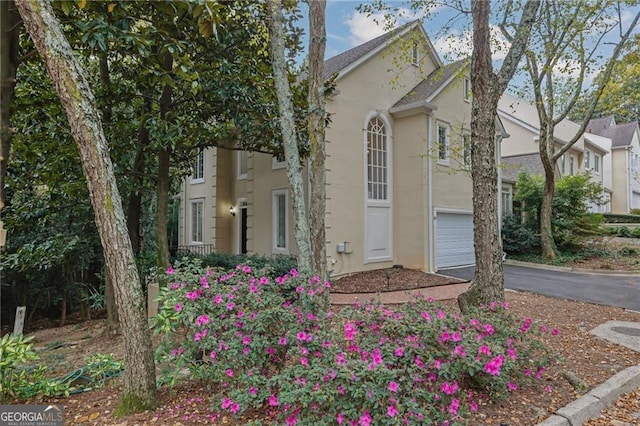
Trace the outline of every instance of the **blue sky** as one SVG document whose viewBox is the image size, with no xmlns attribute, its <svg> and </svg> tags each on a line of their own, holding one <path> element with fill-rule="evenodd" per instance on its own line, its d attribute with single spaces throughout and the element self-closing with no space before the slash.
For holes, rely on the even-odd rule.
<svg viewBox="0 0 640 426">
<path fill-rule="evenodd" d="M 326 28 L 327 34 L 326 59 L 378 36 L 385 32 L 383 15 L 380 13 L 373 16 L 367 16 L 358 12 L 356 8 L 363 1 L 337 0 L 327 0 L 326 15 Z M 425 29 L 441 58 L 446 63 L 460 58 L 471 53 L 471 37 L 469 29 L 470 21 L 468 17 L 462 17 L 450 7 L 441 6 L 432 11 L 432 18 L 423 22 Z M 397 18 L 396 26 L 421 17 L 421 13 L 415 13 L 406 8 L 406 1 L 399 1 L 389 0 L 388 4 L 399 9 L 395 14 Z M 496 25 L 492 27 L 494 39 L 504 47 L 509 47 Z M 623 22 L 630 22 L 639 7 L 635 6 L 632 10 L 626 10 L 622 16 Z M 494 60 L 498 63 L 504 56 L 505 50 L 494 49 Z M 603 53 L 605 57 L 609 57 L 612 50 L 612 45 L 603 45 Z M 591 82 L 597 71 L 587 77 L 587 83 Z"/>
</svg>

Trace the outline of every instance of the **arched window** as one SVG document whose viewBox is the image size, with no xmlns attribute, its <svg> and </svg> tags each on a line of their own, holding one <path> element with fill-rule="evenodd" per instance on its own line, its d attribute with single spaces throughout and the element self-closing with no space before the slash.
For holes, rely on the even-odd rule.
<svg viewBox="0 0 640 426">
<path fill-rule="evenodd" d="M 388 187 L 388 157 L 387 153 L 388 149 L 387 130 L 385 123 L 380 117 L 373 117 L 368 123 L 366 132 L 367 154 L 367 191 L 369 200 L 389 200 Z"/>
</svg>

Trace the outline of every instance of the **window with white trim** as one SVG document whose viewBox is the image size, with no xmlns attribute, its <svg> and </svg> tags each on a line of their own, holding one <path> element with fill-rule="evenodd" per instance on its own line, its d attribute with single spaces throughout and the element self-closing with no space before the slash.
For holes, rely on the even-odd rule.
<svg viewBox="0 0 640 426">
<path fill-rule="evenodd" d="M 471 136 L 468 134 L 464 134 L 463 137 L 463 164 L 466 166 L 470 166 L 471 162 Z"/>
<path fill-rule="evenodd" d="M 272 158 L 272 170 L 274 170 L 278 169 L 285 168 L 287 164 L 284 153 L 280 153 L 282 154 L 274 155 Z"/>
<path fill-rule="evenodd" d="M 437 129 L 438 156 L 438 163 L 444 164 L 448 165 L 449 159 L 449 127 L 443 124 L 438 124 Z"/>
<path fill-rule="evenodd" d="M 585 150 L 584 153 L 584 164 L 585 170 L 589 170 L 590 168 L 590 152 L 589 150 Z"/>
<path fill-rule="evenodd" d="M 239 180 L 247 178 L 248 158 L 248 152 L 243 150 L 237 151 L 237 163 L 238 175 L 237 179 Z"/>
<path fill-rule="evenodd" d="M 595 173 L 598 174 L 600 174 L 600 155 L 596 154 L 594 154 L 594 164 L 593 168 Z"/>
<path fill-rule="evenodd" d="M 465 77 L 463 81 L 463 99 L 468 102 L 472 101 L 471 100 L 472 91 L 471 86 L 471 81 L 469 78 Z"/>
<path fill-rule="evenodd" d="M 388 200 L 388 175 L 387 152 L 388 148 L 387 131 L 384 121 L 379 117 L 374 117 L 369 122 L 367 126 L 367 170 L 368 200 Z"/>
<path fill-rule="evenodd" d="M 565 159 L 565 155 L 563 154 L 561 157 L 561 174 L 564 175 L 566 170 L 566 166 L 565 168 L 566 163 Z"/>
<path fill-rule="evenodd" d="M 288 191 L 284 189 L 272 191 L 272 227 L 273 249 L 273 253 L 288 253 Z"/>
<path fill-rule="evenodd" d="M 190 239 L 192 244 L 202 244 L 204 241 L 204 199 L 194 199 L 190 201 L 191 217 L 191 230 Z"/>
<path fill-rule="evenodd" d="M 417 66 L 419 65 L 419 59 L 420 61 L 419 54 L 419 47 L 417 42 L 414 42 L 412 46 L 412 65 Z"/>
<path fill-rule="evenodd" d="M 502 218 L 512 214 L 513 210 L 513 197 L 512 188 L 509 186 L 502 186 L 502 192 L 501 190 L 502 199 L 502 203 L 501 207 L 502 211 Z"/>
<path fill-rule="evenodd" d="M 191 180 L 191 184 L 201 183 L 205 181 L 204 176 L 204 150 L 199 150 L 199 151 L 194 160 L 192 171 Z"/>
</svg>

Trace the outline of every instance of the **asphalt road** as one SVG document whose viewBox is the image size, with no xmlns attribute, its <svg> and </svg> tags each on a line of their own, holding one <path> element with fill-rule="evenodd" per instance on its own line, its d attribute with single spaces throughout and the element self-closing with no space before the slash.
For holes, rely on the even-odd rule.
<svg viewBox="0 0 640 426">
<path fill-rule="evenodd" d="M 640 312 L 640 275 L 630 276 L 614 275 L 587 274 L 532 268 L 510 265 L 504 265 L 505 277 L 505 287 L 509 289 L 525 291 L 558 298 L 590 302 L 610 306 L 620 307 Z M 439 271 L 439 273 L 468 280 L 473 279 L 475 267 L 452 269 Z"/>
</svg>

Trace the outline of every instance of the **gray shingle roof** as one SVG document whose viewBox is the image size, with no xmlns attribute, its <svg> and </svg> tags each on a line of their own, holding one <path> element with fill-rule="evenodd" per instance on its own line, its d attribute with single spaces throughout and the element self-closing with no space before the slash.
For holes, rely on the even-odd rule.
<svg viewBox="0 0 640 426">
<path fill-rule="evenodd" d="M 410 104 L 417 102 L 426 100 L 437 91 L 440 86 L 447 82 L 450 77 L 467 64 L 467 59 L 463 59 L 442 67 L 435 70 L 425 79 L 414 88 L 396 103 L 394 107 Z"/>
<path fill-rule="evenodd" d="M 524 154 L 505 157 L 501 157 L 502 173 L 502 177 L 503 181 L 515 182 L 518 174 L 522 171 L 526 171 L 531 175 L 539 175 L 544 174 L 544 170 L 539 153 L 533 153 L 529 154 Z"/>
<path fill-rule="evenodd" d="M 612 117 L 603 117 L 605 118 L 594 119 L 590 120 L 588 127 L 591 133 L 611 139 L 612 143 L 610 147 L 615 148 L 626 147 L 631 145 L 634 133 L 638 130 L 638 122 L 632 122 L 615 125 L 615 121 L 611 121 Z"/>
</svg>

